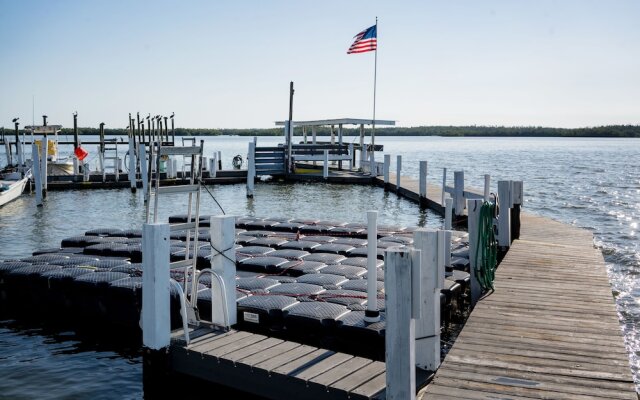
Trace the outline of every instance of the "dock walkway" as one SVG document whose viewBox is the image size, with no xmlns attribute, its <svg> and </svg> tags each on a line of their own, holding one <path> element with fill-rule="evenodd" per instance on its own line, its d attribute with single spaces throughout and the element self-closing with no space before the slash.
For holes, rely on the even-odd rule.
<svg viewBox="0 0 640 400">
<path fill-rule="evenodd" d="M 216 333 L 203 329 L 192 333 L 192 342 L 187 346 L 181 338 L 180 332 L 174 336 L 171 347 L 170 360 L 173 371 L 195 377 L 271 399 L 297 398 L 304 399 L 353 399 L 358 400 L 384 398 L 386 381 L 385 364 L 381 362 L 248 332 L 232 330 L 226 333 Z"/>
<path fill-rule="evenodd" d="M 455 398 L 484 399 L 506 398 L 511 399 L 547 398 L 560 399 L 637 399 L 629 367 L 628 354 L 623 344 L 620 326 L 602 254 L 594 246 L 591 232 L 545 218 L 523 214 L 521 236 L 512 245 L 496 273 L 495 292 L 478 303 L 432 382 L 421 394 L 421 399 L 451 399 Z"/>
</svg>

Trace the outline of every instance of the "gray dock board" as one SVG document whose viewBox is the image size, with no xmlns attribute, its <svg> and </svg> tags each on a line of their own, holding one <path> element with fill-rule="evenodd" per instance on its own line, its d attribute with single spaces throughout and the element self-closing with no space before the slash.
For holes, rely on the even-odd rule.
<svg viewBox="0 0 640 400">
<path fill-rule="evenodd" d="M 213 335 L 210 340 L 204 340 L 194 346 L 188 346 L 187 350 L 191 351 L 195 351 L 201 353 L 206 353 L 217 348 L 249 336 L 251 333 L 238 331 L 236 332 L 231 332 L 220 335 Z"/>
<path fill-rule="evenodd" d="M 302 370 L 336 353 L 335 352 L 323 349 L 319 349 L 308 351 L 313 348 L 307 346 L 306 353 L 300 352 L 301 356 L 274 369 L 273 372 L 287 375 L 294 374 L 297 370 Z"/>
<path fill-rule="evenodd" d="M 235 362 L 240 360 L 259 353 L 271 348 L 283 342 L 283 340 L 272 338 L 265 337 L 264 339 L 256 342 L 248 346 L 224 355 L 226 359 L 230 361 Z"/>
<path fill-rule="evenodd" d="M 284 342 L 279 344 L 268 349 L 239 360 L 238 362 L 250 366 L 250 367 L 259 366 L 264 362 L 273 358 L 279 355 L 285 354 L 289 354 L 293 356 L 301 350 L 297 349 L 302 346 L 298 343 L 292 342 Z"/>
<path fill-rule="evenodd" d="M 374 378 L 351 390 L 350 394 L 355 395 L 362 395 L 366 397 L 373 397 L 380 393 L 384 391 L 386 387 L 386 372 L 383 372 L 374 377 Z"/>
<path fill-rule="evenodd" d="M 268 371 L 271 371 L 302 356 L 304 352 L 310 349 L 316 349 L 310 346 L 303 345 L 293 351 L 283 353 L 275 354 L 270 358 L 260 363 L 254 366 Z"/>
<path fill-rule="evenodd" d="M 296 378 L 307 381 L 329 370 L 338 366 L 354 357 L 350 355 L 342 353 L 336 353 L 329 357 L 322 360 L 318 363 L 306 369 L 305 369 L 294 375 Z"/>
<path fill-rule="evenodd" d="M 325 386 L 329 386 L 358 370 L 372 363 L 372 360 L 362 358 L 358 357 L 354 357 L 329 369 L 325 372 L 310 379 L 311 382 Z"/>
<path fill-rule="evenodd" d="M 637 399 L 630 371 L 627 351 L 624 347 L 615 305 L 602 255 L 594 246 L 591 232 L 539 217 L 522 214 L 521 239 L 515 240 L 496 273 L 495 291 L 477 304 L 434 379 L 421 394 L 425 399 L 462 397 L 475 399 L 496 398 L 614 399 Z"/>
<path fill-rule="evenodd" d="M 341 389 L 350 392 L 365 383 L 373 379 L 381 373 L 385 371 L 385 364 L 381 362 L 375 362 L 375 361 L 362 367 L 332 384 L 333 388 Z"/>
<path fill-rule="evenodd" d="M 266 337 L 261 335 L 249 335 L 251 336 L 244 337 L 226 344 L 203 352 L 204 355 L 211 356 L 219 358 L 229 353 L 231 353 L 237 350 L 242 349 L 255 343 L 266 339 Z"/>
<path fill-rule="evenodd" d="M 316 400 L 331 399 L 348 399 L 361 400 L 375 398 L 384 387 L 384 382 L 380 388 L 379 376 L 385 369 L 384 363 L 287 341 L 247 332 L 233 331 L 226 333 L 212 333 L 200 336 L 196 345 L 186 346 L 180 334 L 174 334 L 170 353 L 170 365 L 174 371 L 196 377 L 268 398 L 277 399 L 290 397 Z"/>
</svg>

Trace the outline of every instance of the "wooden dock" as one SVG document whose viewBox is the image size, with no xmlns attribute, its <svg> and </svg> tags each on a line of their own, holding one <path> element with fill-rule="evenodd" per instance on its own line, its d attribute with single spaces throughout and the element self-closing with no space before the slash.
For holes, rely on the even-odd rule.
<svg viewBox="0 0 640 400">
<path fill-rule="evenodd" d="M 523 215 L 521 238 L 515 241 L 496 272 L 495 292 L 478 303 L 432 382 L 421 394 L 422 399 L 497 399 L 551 398 L 561 399 L 638 399 L 630 372 L 628 354 L 623 344 L 620 326 L 602 254 L 594 246 L 591 232 L 541 217 Z"/>
<path fill-rule="evenodd" d="M 298 398 L 311 399 L 381 399 L 385 397 L 386 376 L 385 363 L 247 332 L 231 330 L 225 334 L 204 329 L 191 332 L 192 342 L 186 346 L 181 330 L 174 335 L 169 356 L 172 371 L 195 377 L 270 399 Z M 417 377 L 424 383 L 427 377 L 423 374 Z"/>
<path fill-rule="evenodd" d="M 478 302 L 441 366 L 429 384 L 417 394 L 421 399 L 638 399 L 629 366 L 629 357 L 623 343 L 620 325 L 602 254 L 594 248 L 592 232 L 541 217 L 522 214 L 520 238 L 515 240 L 496 272 L 495 291 Z M 169 354 L 171 370 L 272 399 L 294 398 L 317 399 L 381 399 L 386 397 L 386 368 L 384 363 L 257 334 L 239 331 L 220 333 L 201 330 L 193 332 L 193 341 L 187 346 L 179 335 L 174 337 Z M 375 183 L 415 202 L 421 202 L 418 180 L 403 176 L 397 189 L 393 174 L 388 185 L 381 178 L 374 178 Z M 426 206 L 442 213 L 441 187 L 427 184 Z M 417 388 L 428 378 L 418 375 Z"/>
</svg>

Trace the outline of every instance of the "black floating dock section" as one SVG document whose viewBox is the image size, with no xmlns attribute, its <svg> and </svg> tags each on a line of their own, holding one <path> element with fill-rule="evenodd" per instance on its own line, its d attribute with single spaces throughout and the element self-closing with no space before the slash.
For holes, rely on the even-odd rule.
<svg viewBox="0 0 640 400">
<path fill-rule="evenodd" d="M 351 355 L 243 331 L 215 332 L 202 328 L 192 332 L 190 345 L 184 343 L 182 330 L 174 333 L 169 354 L 169 360 L 172 371 L 202 379 L 214 383 L 230 387 L 262 397 L 273 399 L 307 399 L 311 400 L 352 399 L 384 399 L 386 382 L 385 363 Z M 418 370 L 416 378 L 418 386 L 423 386 L 430 376 Z"/>
</svg>

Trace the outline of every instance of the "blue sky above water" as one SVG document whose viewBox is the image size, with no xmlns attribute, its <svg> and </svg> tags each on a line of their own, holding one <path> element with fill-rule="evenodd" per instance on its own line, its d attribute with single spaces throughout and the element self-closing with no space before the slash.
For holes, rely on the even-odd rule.
<svg viewBox="0 0 640 400">
<path fill-rule="evenodd" d="M 346 55 L 353 36 L 379 18 L 377 118 L 397 120 L 400 126 L 435 125 L 536 125 L 568 127 L 640 123 L 640 50 L 640 1 L 468 1 L 446 2 L 416 1 L 387 2 L 381 1 L 63 1 L 0 0 L 0 126 L 10 127 L 13 116 L 31 124 L 33 97 L 37 122 L 44 112 L 53 122 L 71 126 L 72 112 L 78 110 L 80 126 L 95 126 L 104 121 L 108 127 L 126 127 L 128 112 L 175 115 L 179 127 L 268 128 L 288 114 L 288 82 L 295 81 L 294 119 L 350 117 L 371 118 L 372 111 L 373 53 Z"/>
</svg>

